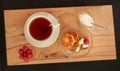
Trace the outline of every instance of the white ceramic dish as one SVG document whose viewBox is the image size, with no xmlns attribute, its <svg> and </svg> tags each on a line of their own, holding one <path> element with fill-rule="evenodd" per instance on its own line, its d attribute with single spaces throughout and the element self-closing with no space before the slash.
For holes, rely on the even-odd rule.
<svg viewBox="0 0 120 71">
<path fill-rule="evenodd" d="M 29 42 L 33 45 L 40 48 L 45 48 L 53 44 L 57 39 L 59 35 L 60 29 L 60 24 L 59 24 L 57 19 L 52 15 L 50 13 L 44 12 L 39 12 L 35 13 L 28 18 L 24 26 L 24 33 L 27 40 Z M 39 17 L 45 18 L 51 23 L 52 27 L 52 32 L 50 36 L 46 39 L 44 40 L 40 40 L 42 41 L 34 39 L 30 34 L 29 29 L 29 27 L 32 21 L 37 18 L 41 18 Z"/>
</svg>

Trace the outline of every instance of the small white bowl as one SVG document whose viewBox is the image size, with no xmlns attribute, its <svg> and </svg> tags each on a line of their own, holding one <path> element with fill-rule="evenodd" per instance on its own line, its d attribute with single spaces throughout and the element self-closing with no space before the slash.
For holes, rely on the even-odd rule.
<svg viewBox="0 0 120 71">
<path fill-rule="evenodd" d="M 41 48 L 45 48 L 53 44 L 57 39 L 59 35 L 60 29 L 60 24 L 59 24 L 57 19 L 52 15 L 50 13 L 44 12 L 39 12 L 35 13 L 28 18 L 24 26 L 24 33 L 27 40 L 29 42 L 34 46 Z M 43 40 L 37 40 L 32 37 L 29 31 L 29 28 L 32 21 L 37 18 L 40 18 L 41 17 L 46 19 L 51 23 L 52 27 L 52 33 L 51 34 L 47 39 Z"/>
</svg>

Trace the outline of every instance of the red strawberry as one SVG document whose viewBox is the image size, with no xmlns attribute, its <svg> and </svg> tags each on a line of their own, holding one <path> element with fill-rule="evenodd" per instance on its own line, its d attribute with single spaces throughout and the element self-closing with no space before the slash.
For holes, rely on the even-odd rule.
<svg viewBox="0 0 120 71">
<path fill-rule="evenodd" d="M 19 51 L 19 54 L 23 54 L 24 53 L 22 49 L 19 49 L 18 53 Z"/>
<path fill-rule="evenodd" d="M 27 53 L 24 53 L 23 56 L 26 57 L 27 55 Z"/>
<path fill-rule="evenodd" d="M 27 51 L 28 54 L 31 54 L 32 52 L 31 48 L 30 50 L 29 48 Z"/>
<path fill-rule="evenodd" d="M 23 46 L 23 48 L 22 48 L 25 53 L 29 48 L 27 46 Z"/>
<path fill-rule="evenodd" d="M 22 59 L 23 59 L 23 55 L 19 55 L 19 58 Z"/>
<path fill-rule="evenodd" d="M 29 58 L 27 57 L 25 57 L 23 58 L 24 62 L 28 62 L 29 60 Z"/>
<path fill-rule="evenodd" d="M 33 54 L 28 54 L 27 56 L 28 58 L 32 58 L 33 56 Z"/>
<path fill-rule="evenodd" d="M 89 44 L 89 42 L 88 38 L 84 38 L 84 44 Z"/>
<path fill-rule="evenodd" d="M 28 62 L 30 58 L 34 57 L 33 56 L 32 51 L 33 50 L 26 46 L 23 46 L 23 48 L 18 50 L 19 54 L 19 58 L 24 60 L 24 62 Z"/>
</svg>

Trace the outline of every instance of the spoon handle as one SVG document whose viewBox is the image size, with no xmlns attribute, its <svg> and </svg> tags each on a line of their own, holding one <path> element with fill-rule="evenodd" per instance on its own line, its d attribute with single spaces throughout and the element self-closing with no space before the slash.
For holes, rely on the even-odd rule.
<svg viewBox="0 0 120 71">
<path fill-rule="evenodd" d="M 98 27 L 104 30 L 108 30 L 108 27 L 104 27 L 95 23 L 94 22 L 95 27 Z"/>
<path fill-rule="evenodd" d="M 71 58 L 69 56 L 65 55 L 61 56 L 46 56 L 46 58 L 54 59 L 65 58 Z"/>
</svg>

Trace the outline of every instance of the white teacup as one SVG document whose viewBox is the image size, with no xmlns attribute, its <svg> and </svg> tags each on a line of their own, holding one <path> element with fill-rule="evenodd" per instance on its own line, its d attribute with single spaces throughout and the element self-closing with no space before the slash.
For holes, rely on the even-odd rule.
<svg viewBox="0 0 120 71">
<path fill-rule="evenodd" d="M 38 47 L 43 48 L 47 47 L 53 44 L 57 39 L 59 35 L 60 29 L 60 24 L 59 24 L 57 19 L 52 15 L 50 13 L 44 12 L 38 12 L 36 13 L 35 13 L 28 18 L 24 26 L 24 33 L 27 40 L 29 42 L 34 46 Z M 37 18 L 44 18 L 48 20 L 51 24 L 52 28 L 52 31 L 50 35 L 47 39 L 43 40 L 37 40 L 31 36 L 29 29 L 30 27 L 31 22 Z"/>
</svg>

